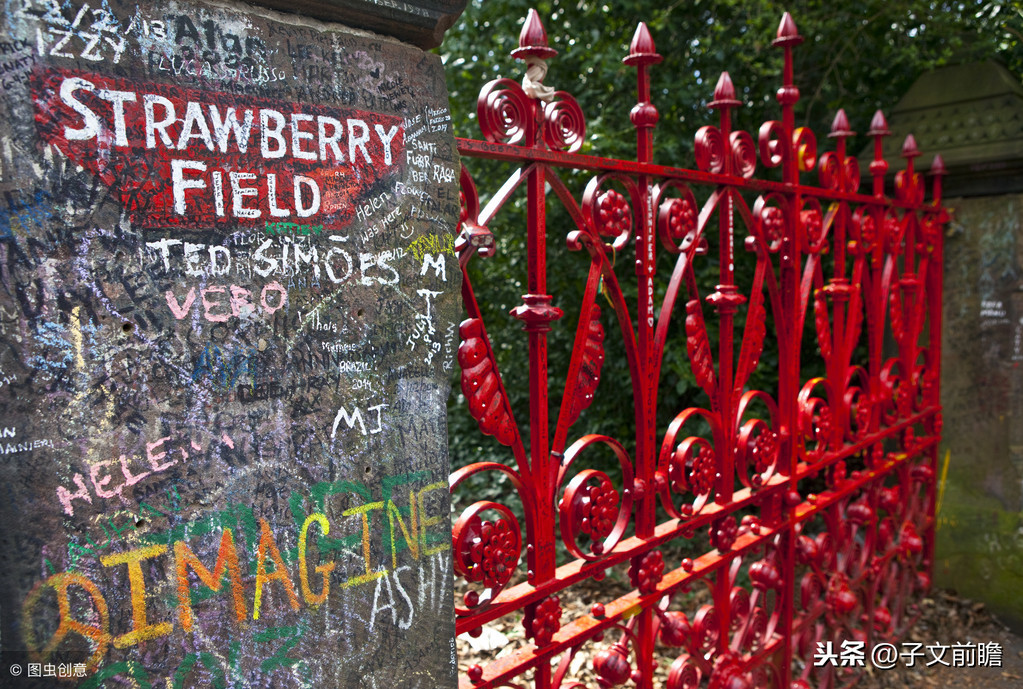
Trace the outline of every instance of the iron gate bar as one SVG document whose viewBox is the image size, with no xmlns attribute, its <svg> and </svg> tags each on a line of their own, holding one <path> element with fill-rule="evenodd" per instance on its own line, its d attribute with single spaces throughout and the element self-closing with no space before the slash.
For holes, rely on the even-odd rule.
<svg viewBox="0 0 1023 689">
<path fill-rule="evenodd" d="M 613 172 L 669 178 L 708 185 L 725 185 L 738 190 L 768 192 L 792 192 L 792 184 L 768 180 L 760 180 L 675 167 L 652 163 L 646 163 L 581 154 L 530 148 L 507 144 L 461 138 L 456 138 L 459 152 L 465 157 L 510 162 L 535 162 L 568 169 L 601 172 Z M 878 204 L 877 195 L 873 195 L 803 186 L 799 189 L 803 194 L 838 201 L 866 204 Z M 908 209 L 918 209 L 920 205 L 895 198 L 887 198 L 881 192 L 885 207 Z M 933 168 L 928 174 L 935 174 Z"/>
<path fill-rule="evenodd" d="M 508 478 L 523 506 L 526 534 L 506 504 L 474 501 L 457 520 L 452 534 L 456 573 L 466 581 L 455 627 L 460 635 L 521 609 L 529 646 L 469 671 L 461 686 L 506 686 L 531 669 L 536 688 L 582 686 L 565 675 L 580 646 L 614 630 L 622 632 L 618 642 L 596 654 L 593 666 L 602 686 L 652 687 L 655 643 L 682 650 L 667 679 L 669 689 L 707 685 L 713 689 L 830 687 L 855 682 L 855 674 L 812 662 L 819 643 L 897 639 L 913 623 L 913 595 L 929 588 L 933 558 L 934 480 L 941 426 L 939 398 L 943 226 L 949 218 L 940 204 L 943 164 L 934 158 L 932 201 L 925 204 L 923 179 L 912 163 L 919 153 L 911 135 L 902 147 L 908 168 L 895 176 L 895 199 L 886 197 L 881 140 L 890 133 L 879 111 L 867 135 L 875 140 L 871 195 L 861 194 L 858 162 L 847 154 L 848 120 L 840 110 L 831 129 L 836 149 L 818 158 L 814 134 L 795 125 L 792 49 L 803 40 L 786 12 L 774 43 L 784 51 L 780 120 L 763 123 L 756 138 L 731 126 L 731 110 L 740 105 L 727 72 L 722 74 L 710 104 L 720 121 L 696 133 L 696 171 L 654 164 L 652 134 L 659 115 L 651 102 L 647 68 L 662 60 L 645 25 L 640 23 L 624 62 L 637 68 L 637 103 L 629 116 L 638 132 L 635 162 L 579 154 L 586 122 L 572 95 L 545 87 L 546 60 L 554 56 L 537 13 L 531 9 L 512 55 L 528 64 L 523 84 L 499 78 L 483 87 L 477 105 L 484 141 L 457 139 L 460 155 L 519 164 L 483 209 L 468 167 L 462 167 L 462 225 L 456 248 L 463 271 L 463 296 L 468 317 L 460 327 L 461 388 L 479 428 L 511 450 L 515 464 L 482 461 L 452 473 L 451 491 L 475 474 L 498 471 Z M 529 447 L 520 435 L 467 269 L 473 255 L 492 256 L 496 243 L 487 225 L 522 186 L 527 208 L 527 293 L 512 313 L 529 335 Z M 548 185 L 575 223 L 567 248 L 589 255 L 590 267 L 557 424 L 549 435 L 547 334 L 564 315 L 547 292 L 546 193 Z M 605 334 L 596 295 L 602 292 L 611 304 L 625 345 L 636 409 L 635 457 L 608 435 L 583 435 L 569 445 L 569 432 L 601 383 Z M 696 381 L 710 399 L 709 409 L 683 409 L 658 442 L 657 390 L 670 319 L 681 298 L 687 352 Z M 558 592 L 627 562 L 634 591 L 563 624 Z M 763 350 L 769 307 L 778 344 L 777 399 L 746 386 Z M 713 550 L 668 567 L 658 547 L 707 527 Z M 593 444 L 611 448 L 622 470 L 620 486 L 595 468 L 569 473 L 575 460 Z M 634 240 L 638 296 L 635 323 L 615 272 L 615 256 Z M 735 221 L 748 233 L 742 244 L 756 259 L 751 291 L 744 295 L 734 280 Z M 801 380 L 801 346 L 810 313 L 826 374 Z M 672 595 L 703 581 L 714 597 L 692 617 L 668 608 Z M 716 215 L 718 284 L 702 299 L 693 263 L 709 253 Z M 659 308 L 655 299 L 657 241 L 677 259 Z M 580 202 L 557 173 L 558 169 L 593 171 Z M 705 323 L 704 300 L 719 319 L 716 358 Z M 686 435 L 686 424 L 697 417 L 710 424 L 711 439 Z M 757 165 L 780 168 L 782 182 L 753 178 Z M 735 315 L 745 308 L 738 359 L 734 360 Z M 506 589 L 526 550 L 526 581 Z M 806 483 L 824 472 L 826 490 L 806 495 Z M 558 540 L 577 559 L 558 565 L 554 546 Z M 803 185 L 800 175 L 817 167 L 820 186 Z M 898 356 L 885 358 L 885 333 L 897 344 Z M 690 185 L 711 189 L 700 207 Z M 867 362 L 853 363 L 856 345 L 866 345 Z M 591 540 L 588 552 L 576 541 L 583 533 Z M 740 570 L 749 576 L 749 587 L 736 583 Z M 759 194 L 751 209 L 741 193 Z M 833 247 L 830 267 L 821 257 Z"/>
</svg>

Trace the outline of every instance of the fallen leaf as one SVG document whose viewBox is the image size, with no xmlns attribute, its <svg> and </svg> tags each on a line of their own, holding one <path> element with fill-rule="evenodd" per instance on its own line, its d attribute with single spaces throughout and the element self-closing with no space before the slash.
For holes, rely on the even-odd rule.
<svg viewBox="0 0 1023 689">
<path fill-rule="evenodd" d="M 489 652 L 506 646 L 509 642 L 508 637 L 492 627 L 483 625 L 481 634 L 477 637 L 469 636 L 467 640 L 472 649 L 477 652 Z"/>
</svg>

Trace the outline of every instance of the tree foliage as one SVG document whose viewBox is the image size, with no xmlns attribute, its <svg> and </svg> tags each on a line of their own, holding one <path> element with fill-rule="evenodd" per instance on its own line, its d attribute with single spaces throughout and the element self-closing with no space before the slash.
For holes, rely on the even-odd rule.
<svg viewBox="0 0 1023 689">
<path fill-rule="evenodd" d="M 638 21 L 646 21 L 664 61 L 651 70 L 656 104 L 661 112 L 656 153 L 658 162 L 682 164 L 692 148 L 692 135 L 708 120 L 706 106 L 720 72 L 728 70 L 745 106 L 738 123 L 753 126 L 777 113 L 773 95 L 781 72 L 781 51 L 771 46 L 782 13 L 790 11 L 805 41 L 795 52 L 796 82 L 803 94 L 798 109 L 803 125 L 825 133 L 837 107 L 845 108 L 853 128 L 864 132 L 875 109 L 892 107 L 920 73 L 937 66 L 995 58 L 1001 60 L 1015 75 L 1023 74 L 1023 5 L 1018 0 L 954 2 L 914 0 L 866 0 L 855 3 L 808 1 L 782 3 L 769 0 L 692 0 L 657 3 L 648 0 L 584 1 L 472 0 L 457 24 L 449 31 L 441 48 L 459 136 L 479 136 L 473 122 L 477 92 L 488 79 L 521 73 L 521 66 L 508 55 L 516 46 L 522 21 L 531 6 L 538 10 L 558 55 L 550 61 L 549 83 L 576 96 L 586 114 L 592 141 L 600 140 L 600 154 L 628 154 L 631 129 L 627 116 L 634 92 L 634 69 L 621 64 Z"/>
<path fill-rule="evenodd" d="M 854 130 L 864 133 L 875 109 L 890 109 L 921 73 L 936 66 L 998 58 L 1016 74 L 1023 74 L 1023 6 L 1018 2 L 981 1 L 864 0 L 855 4 L 801 0 L 785 4 L 767 0 L 677 0 L 665 3 L 640 0 L 593 2 L 585 0 L 471 0 L 465 13 L 447 35 L 440 49 L 446 68 L 456 135 L 480 139 L 475 119 L 477 93 L 487 81 L 502 76 L 520 79 L 525 67 L 510 56 L 529 8 L 536 6 L 557 56 L 551 59 L 545 83 L 575 96 L 587 120 L 587 138 L 582 152 L 609 157 L 634 158 L 636 138 L 628 114 L 635 102 L 635 68 L 621 64 L 638 21 L 646 21 L 664 62 L 650 68 L 654 102 L 661 116 L 655 132 L 654 162 L 693 168 L 693 136 L 700 127 L 718 120 L 706 107 L 720 73 L 727 70 L 744 104 L 734 116 L 735 127 L 755 133 L 762 122 L 780 116 L 774 94 L 781 81 L 782 51 L 771 45 L 784 10 L 791 13 L 805 42 L 795 49 L 795 78 L 802 95 L 796 110 L 797 122 L 816 131 L 820 150 L 828 149 L 825 137 L 837 109 L 844 108 Z M 472 263 L 490 333 L 519 423 L 524 427 L 528 417 L 527 344 L 519 323 L 507 313 L 521 302 L 525 281 L 525 221 L 520 203 L 504 209 L 491 227 L 498 239 L 498 257 Z M 580 422 L 590 432 L 605 432 L 626 442 L 634 420 L 625 359 L 610 309 L 605 309 L 606 363 L 595 403 Z M 548 291 L 567 313 L 550 335 L 551 397 L 557 403 L 567 366 L 577 314 L 570 307 L 580 301 L 588 261 L 552 247 Z M 701 402 L 676 325 L 676 346 L 668 348 L 662 377 L 660 429 L 682 408 Z M 457 377 L 449 419 L 453 461 L 458 465 L 481 460 L 509 461 L 504 449 L 483 439 L 459 399 Z M 501 185 L 510 171 L 507 167 L 473 159 L 470 169 L 484 199 Z M 552 198 L 548 212 L 549 242 L 553 245 L 573 227 Z M 710 260 L 699 268 L 707 273 L 703 284 L 713 284 L 716 261 Z M 759 364 L 762 371 L 772 367 L 770 346 Z M 854 152 L 867 143 L 863 135 L 850 143 Z M 634 281 L 624 269 L 619 272 L 624 286 Z M 586 179 L 581 177 L 569 185 L 580 191 Z M 670 274 L 670 256 L 663 269 Z M 766 377 L 751 384 L 769 384 Z"/>
</svg>

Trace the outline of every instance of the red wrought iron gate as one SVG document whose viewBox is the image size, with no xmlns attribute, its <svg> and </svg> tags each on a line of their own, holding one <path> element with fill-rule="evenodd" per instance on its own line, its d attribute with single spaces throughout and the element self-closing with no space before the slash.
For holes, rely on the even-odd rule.
<svg viewBox="0 0 1023 689">
<path fill-rule="evenodd" d="M 457 632 L 472 634 L 501 616 L 521 613 L 528 645 L 467 671 L 461 686 L 581 687 L 567 672 L 580 649 L 604 640 L 592 663 L 601 686 L 709 687 L 713 689 L 830 687 L 851 684 L 861 668 L 820 661 L 819 652 L 840 648 L 869 653 L 878 644 L 898 639 L 914 621 L 914 599 L 929 587 L 933 553 L 935 462 L 941 426 L 939 394 L 943 224 L 940 157 L 935 157 L 931 202 L 913 162 L 918 152 L 911 136 L 905 142 L 906 169 L 895 176 L 895 198 L 884 195 L 887 164 L 880 151 L 888 126 L 878 111 L 867 134 L 875 143 L 870 193 L 862 193 L 858 161 L 845 150 L 850 126 L 840 110 L 829 135 L 836 149 L 818 156 L 815 134 L 795 125 L 792 50 L 802 39 L 786 13 L 773 43 L 784 51 L 779 120 L 764 123 L 756 135 L 732 128 L 731 111 L 739 105 L 727 73 L 721 75 L 710 104 L 719 122 L 696 133 L 696 170 L 653 164 L 652 134 L 659 115 L 651 99 L 647 70 L 661 60 L 645 25 L 639 25 L 624 63 L 637 69 L 636 161 L 580 155 L 586 122 L 573 96 L 542 85 L 551 49 L 536 12 L 530 12 L 513 55 L 528 64 L 523 85 L 509 79 L 492 80 L 479 94 L 478 118 L 485 141 L 461 139 L 462 225 L 456 246 L 464 274 L 465 319 L 458 353 L 463 393 L 481 431 L 507 447 L 508 461 L 470 464 L 451 475 L 451 491 L 469 490 L 470 478 L 487 471 L 502 474 L 510 493 L 499 500 L 473 499 L 454 524 Z M 494 252 L 492 220 L 517 194 L 526 197 L 527 292 L 512 313 L 528 334 L 529 425 L 516 421 L 482 313 L 467 265 Z M 547 287 L 547 202 L 563 204 L 573 224 L 566 245 L 589 265 L 560 410 L 551 418 L 546 342 L 551 328 L 571 328 Z M 635 409 L 635 437 L 627 440 L 580 432 L 573 426 L 596 394 L 621 394 L 614 381 L 601 380 L 605 336 L 623 337 Z M 666 429 L 656 427 L 658 389 L 665 350 L 684 345 L 694 376 L 710 404 L 681 410 Z M 627 569 L 632 592 L 596 600 L 586 615 L 565 614 L 558 593 L 613 568 Z M 506 181 L 482 207 L 471 173 L 474 157 L 501 161 L 511 168 Z M 777 342 L 776 389 L 749 389 L 767 337 Z M 671 561 L 664 546 L 706 532 L 707 552 Z M 579 468 L 598 445 L 614 454 L 616 470 Z M 807 339 L 815 339 L 822 373 L 806 379 Z M 718 265 L 716 284 L 701 285 L 696 265 L 711 260 Z M 567 170 L 592 175 L 579 198 L 569 186 Z M 735 278 L 738 251 L 750 252 L 754 275 Z M 671 275 L 657 275 L 654 262 L 659 251 L 675 256 Z M 666 679 L 655 680 L 658 658 L 672 658 Z M 682 594 L 702 584 L 710 594 L 706 602 Z M 635 304 L 626 299 L 625 277 L 637 280 Z M 758 168 L 779 168 L 772 182 Z M 522 524 L 510 504 L 521 504 Z"/>
</svg>

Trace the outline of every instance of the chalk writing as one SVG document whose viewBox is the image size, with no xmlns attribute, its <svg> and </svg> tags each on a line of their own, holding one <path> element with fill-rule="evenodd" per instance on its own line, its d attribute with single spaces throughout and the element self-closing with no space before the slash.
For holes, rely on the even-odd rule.
<svg viewBox="0 0 1023 689">
<path fill-rule="evenodd" d="M 416 261 L 422 261 L 427 254 L 442 254 L 455 255 L 454 246 L 454 238 L 450 235 L 442 235 L 433 234 L 419 236 L 409 245 L 408 249 Z"/>
<path fill-rule="evenodd" d="M 56 593 L 60 622 L 51 639 L 38 639 L 33 631 L 25 636 L 31 658 L 45 663 L 66 634 L 79 634 L 89 645 L 92 653 L 84 660 L 92 673 L 111 648 L 125 648 L 172 633 L 175 621 L 151 619 L 147 579 L 152 576 L 149 564 L 172 560 L 166 570 L 177 591 L 177 624 L 189 632 L 198 624 L 192 592 L 193 578 L 213 594 L 228 594 L 232 617 L 240 630 L 247 619 L 257 620 L 266 615 L 261 606 L 270 587 L 282 593 L 287 606 L 294 610 L 323 605 L 332 593 L 376 581 L 369 627 L 375 627 L 378 613 L 389 611 L 392 625 L 408 630 L 415 611 L 413 603 L 399 577 L 413 569 L 399 563 L 399 554 L 406 553 L 414 560 L 426 559 L 450 547 L 443 515 L 427 515 L 426 508 L 432 494 L 447 490 L 446 482 L 436 482 L 408 492 L 408 502 L 402 506 L 395 493 L 396 487 L 421 482 L 427 475 L 419 472 L 385 479 L 383 500 L 373 501 L 365 485 L 347 482 L 325 482 L 312 486 L 307 497 L 294 492 L 289 500 L 296 529 L 296 547 L 284 549 L 266 518 L 253 516 L 251 511 L 225 512 L 160 534 L 146 535 L 140 545 L 99 556 L 102 567 L 126 574 L 132 614 L 129 628 L 118 633 L 112 626 L 108 597 L 89 576 L 69 571 L 56 573 L 39 582 L 23 601 L 22 616 L 28 626 L 51 604 L 43 594 L 49 589 Z M 359 496 L 368 501 L 344 510 L 339 521 L 331 520 L 323 511 L 326 499 L 341 494 Z M 361 569 L 354 573 L 325 558 L 346 548 L 349 542 L 361 544 Z M 380 524 L 390 555 L 390 565 L 372 562 L 370 539 L 374 524 Z M 216 546 L 213 569 L 196 552 L 198 539 Z M 256 546 L 248 559 L 242 559 L 236 529 L 246 533 L 246 541 Z M 355 521 L 356 529 L 348 539 L 338 539 L 337 524 Z M 71 589 L 83 591 L 85 596 L 75 595 L 78 604 L 72 605 Z M 304 512 L 302 505 L 308 502 L 321 511 Z M 220 534 L 212 543 L 203 536 Z M 242 574 L 255 571 L 254 580 Z"/>
<path fill-rule="evenodd" d="M 458 163 L 437 59 L 407 45 L 319 24 L 284 21 L 220 3 L 127 4 L 102 0 L 18 0 L 0 15 L 0 77 L 6 117 L 0 124 L 0 361 L 0 519 L 13 528 L 0 572 L 16 623 L 2 638 L 3 652 L 28 650 L 32 662 L 80 670 L 77 686 L 243 687 L 402 686 L 414 664 L 410 686 L 447 686 L 455 680 L 445 652 L 452 620 L 449 506 L 443 441 L 444 365 L 450 365 L 458 272 L 450 231 L 459 215 Z"/>
<path fill-rule="evenodd" d="M 167 436 L 145 444 L 144 456 L 131 456 L 123 454 L 116 458 L 98 460 L 92 463 L 87 471 L 89 480 L 88 485 L 82 473 L 75 473 L 72 478 L 73 490 L 62 485 L 57 487 L 57 498 L 67 516 L 74 516 L 76 499 L 92 505 L 94 494 L 98 499 L 125 498 L 124 491 L 152 476 L 161 474 L 180 462 L 188 460 L 192 453 L 206 451 L 194 440 Z M 115 467 L 120 469 L 120 478 L 115 474 Z"/>
<path fill-rule="evenodd" d="M 343 406 L 339 409 L 336 415 L 331 428 L 331 439 L 336 438 L 340 425 L 343 420 L 348 429 L 353 429 L 357 423 L 362 435 L 375 434 L 382 432 L 382 411 L 387 408 L 388 404 L 378 404 L 367 408 L 369 412 L 375 412 L 375 416 L 376 426 L 367 430 L 361 409 L 357 406 L 353 406 L 351 414 Z"/>
</svg>

